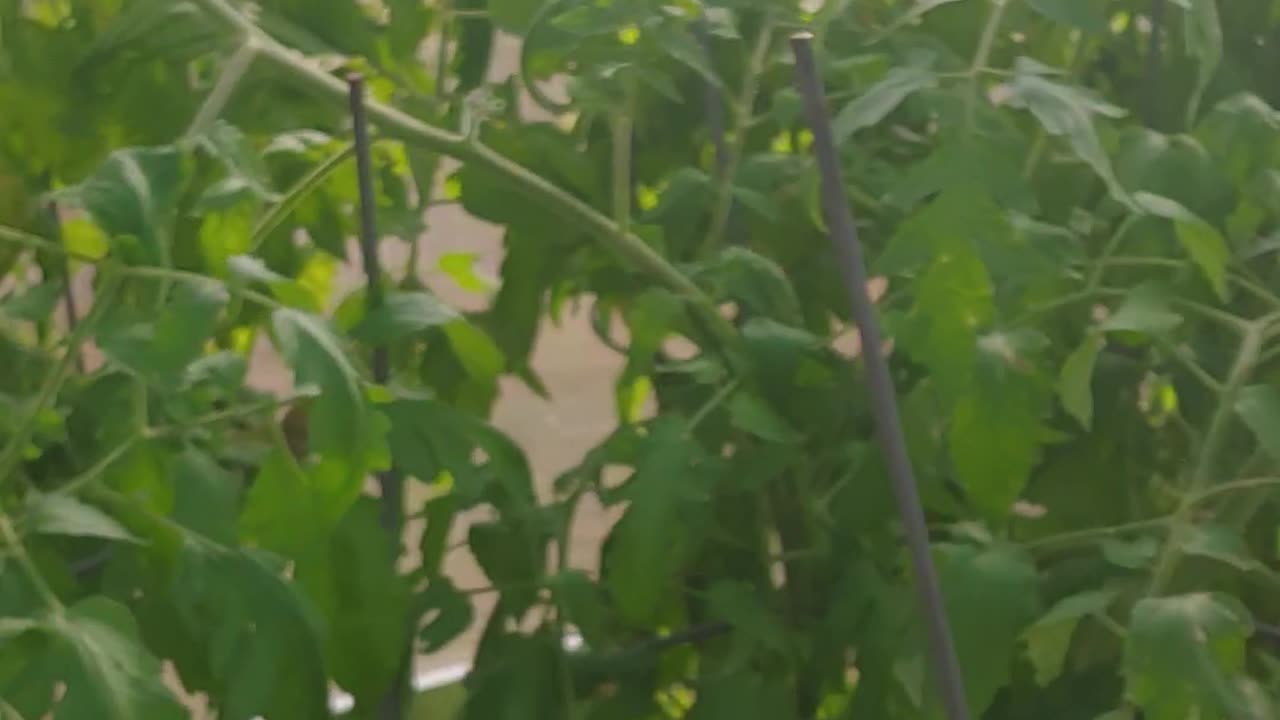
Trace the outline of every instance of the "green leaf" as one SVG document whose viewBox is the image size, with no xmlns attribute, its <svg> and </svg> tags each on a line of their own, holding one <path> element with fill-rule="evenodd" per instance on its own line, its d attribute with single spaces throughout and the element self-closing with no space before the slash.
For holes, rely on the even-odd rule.
<svg viewBox="0 0 1280 720">
<path fill-rule="evenodd" d="M 580 633 L 587 647 L 605 647 L 609 641 L 606 635 L 608 628 L 606 616 L 605 596 L 600 587 L 584 572 L 575 570 L 566 570 L 551 577 L 548 583 L 558 604 L 566 614 L 566 618 Z"/>
<path fill-rule="evenodd" d="M 1073 417 L 1087 430 L 1092 428 L 1093 404 L 1092 381 L 1094 367 L 1098 354 L 1105 344 L 1103 337 L 1090 333 L 1068 357 L 1063 366 L 1058 380 L 1057 391 L 1064 409 Z"/>
<path fill-rule="evenodd" d="M 148 264 L 169 266 L 172 253 L 172 225 L 184 178 L 183 160 L 177 149 L 172 146 L 126 148 L 113 152 L 91 176 L 57 194 L 58 199 L 85 209 L 109 236 L 132 236 L 141 242 L 144 254 L 140 260 Z"/>
<path fill-rule="evenodd" d="M 186 716 L 180 705 L 162 682 L 160 662 L 141 645 L 136 624 L 127 608 L 103 596 L 94 596 L 81 601 L 47 623 L 46 627 L 61 639 L 68 653 L 67 691 L 57 710 L 57 718 L 105 718 L 109 720 L 135 720 L 139 718 L 178 718 Z"/>
<path fill-rule="evenodd" d="M 264 460 L 246 497 L 239 524 L 241 536 L 265 548 L 294 558 L 305 556 L 308 550 L 336 527 L 345 512 L 356 501 L 363 486 L 363 475 L 351 472 L 351 468 L 338 460 L 328 459 L 304 467 L 283 451 L 277 450 Z"/>
<path fill-rule="evenodd" d="M 362 340 L 371 344 L 384 344 L 420 333 L 430 328 L 446 325 L 458 319 L 458 313 L 432 293 L 420 292 L 394 292 L 387 294 L 381 307 L 368 314 L 353 333 Z"/>
<path fill-rule="evenodd" d="M 994 313 L 994 290 L 984 264 L 974 251 L 960 240 L 945 248 L 941 248 L 933 261 L 916 282 L 915 302 L 901 328 L 899 335 L 907 351 L 930 369 L 942 395 L 950 401 L 960 393 L 972 376 L 977 359 L 977 330 L 989 322 Z"/>
<path fill-rule="evenodd" d="M 98 335 L 99 346 L 107 357 L 140 375 L 162 390 L 172 391 L 180 385 L 183 372 L 204 353 L 206 343 L 216 330 L 219 316 L 229 299 L 227 291 L 221 284 L 211 280 L 188 280 L 176 284 L 172 296 L 166 302 L 154 322 L 143 321 L 117 326 L 106 326 Z"/>
<path fill-rule="evenodd" d="M 444 332 L 450 346 L 461 364 L 471 378 L 484 384 L 492 384 L 505 368 L 505 359 L 501 351 L 492 338 L 482 330 L 466 320 L 459 319 L 445 325 Z"/>
<path fill-rule="evenodd" d="M 112 517 L 96 507 L 89 505 L 70 495 L 52 493 L 32 495 L 28 498 L 26 520 L 33 532 L 49 535 L 59 535 L 79 537 L 93 537 L 126 542 L 140 542 L 128 530 Z"/>
<path fill-rule="evenodd" d="M 753 669 L 730 674 L 717 673 L 700 684 L 695 704 L 685 717 L 689 720 L 788 720 L 796 716 L 790 702 L 788 688 L 776 677 Z"/>
<path fill-rule="evenodd" d="M 380 525 L 378 500 L 366 497 L 353 504 L 328 540 L 313 547 L 297 563 L 293 575 L 326 620 L 325 654 L 335 682 L 354 696 L 357 713 L 372 712 L 395 681 L 411 637 L 410 590 L 406 581 L 397 571 L 395 561 L 399 554 L 399 538 L 392 538 Z"/>
<path fill-rule="evenodd" d="M 188 532 L 176 578 L 172 580 L 175 609 L 190 636 L 204 638 L 209 668 L 222 688 L 219 715 L 231 718 L 269 717 L 284 720 L 306 720 L 328 716 L 328 674 L 324 665 L 320 623 L 295 585 L 285 580 L 281 560 L 260 552 L 233 551 Z"/>
<path fill-rule="evenodd" d="M 772 442 L 788 444 L 800 441 L 803 437 L 788 421 L 771 408 L 763 399 L 747 391 L 737 391 L 730 399 L 727 406 L 731 424 L 735 427 Z"/>
<path fill-rule="evenodd" d="M 28 288 L 20 292 L 14 290 L 0 299 L 0 315 L 19 321 L 40 322 L 48 318 L 62 297 L 63 284 L 55 282 L 46 282 Z"/>
<path fill-rule="evenodd" d="M 1142 536 L 1129 540 L 1123 540 L 1111 538 L 1106 540 L 1100 545 L 1104 558 L 1110 563 L 1119 567 L 1129 569 L 1142 569 L 1148 567 L 1155 558 L 1160 548 L 1159 542 L 1155 538 L 1148 536 Z"/>
<path fill-rule="evenodd" d="M 1262 564 L 1252 555 L 1244 538 L 1238 530 L 1221 525 L 1197 526 L 1188 531 L 1182 541 L 1182 550 L 1186 555 L 1202 557 L 1228 565 L 1241 572 L 1248 572 L 1262 568 Z"/>
<path fill-rule="evenodd" d="M 1061 600 L 1023 633 L 1027 643 L 1027 654 L 1035 668 L 1037 683 L 1045 687 L 1060 676 L 1077 626 L 1082 619 L 1094 614 L 1103 612 L 1120 593 L 1114 589 L 1103 589 L 1084 592 Z"/>
<path fill-rule="evenodd" d="M 187 529 L 211 540 L 226 545 L 234 545 L 237 531 L 237 518 L 241 508 L 242 479 L 219 465 L 210 455 L 193 447 L 187 447 L 178 455 L 173 472 L 174 498 L 173 519 Z"/>
<path fill-rule="evenodd" d="M 424 615 L 431 618 L 420 631 L 419 637 L 423 644 L 422 650 L 428 653 L 442 650 L 469 628 L 474 618 L 475 612 L 471 598 L 458 590 L 451 579 L 443 575 L 438 575 L 430 580 L 426 589 L 416 597 L 424 611 Z"/>
<path fill-rule="evenodd" d="M 939 576 L 963 674 L 971 712 L 978 718 L 991 703 L 998 691 L 1008 683 L 1022 632 L 1040 615 L 1039 582 L 1033 561 L 1025 552 L 1012 546 L 1000 545 L 981 548 L 957 545 L 941 545 L 936 548 Z"/>
<path fill-rule="evenodd" d="M 502 592 L 505 607 L 518 614 L 536 602 L 538 586 L 545 571 L 545 544 L 530 536 L 528 525 L 511 522 L 479 523 L 472 525 L 468 534 L 468 545 L 477 562 L 493 585 Z"/>
<path fill-rule="evenodd" d="M 1230 250 L 1226 240 L 1219 231 L 1178 203 L 1170 199 L 1140 191 L 1133 196 L 1134 204 L 1145 212 L 1172 221 L 1177 238 L 1192 260 L 1202 271 L 1219 297 L 1226 300 L 1226 266 L 1230 256 Z"/>
<path fill-rule="evenodd" d="M 708 608 L 712 616 L 726 622 L 733 627 L 736 642 L 746 642 L 785 657 L 791 651 L 792 643 L 785 626 L 773 611 L 762 603 L 756 589 L 743 582 L 728 580 L 721 580 L 711 587 L 707 596 Z"/>
<path fill-rule="evenodd" d="M 1224 40 L 1223 31 L 1216 0 L 1179 0 L 1178 4 L 1186 8 L 1186 18 L 1184 22 L 1184 37 L 1188 52 L 1199 60 L 1199 70 L 1191 103 L 1188 112 L 1188 117 L 1194 121 L 1202 97 L 1223 59 Z"/>
<path fill-rule="evenodd" d="M 774 261 L 746 248 L 731 247 L 695 269 L 695 279 L 708 285 L 709 293 L 717 299 L 735 300 L 742 304 L 742 309 L 753 316 L 771 317 L 790 324 L 800 324 L 801 318 L 800 304 L 795 290 L 782 268 Z M 666 301 L 666 315 L 673 315 L 679 311 L 679 303 L 671 303 L 672 297 L 664 294 Z M 643 297 L 653 298 L 651 292 Z"/>
<path fill-rule="evenodd" d="M 886 117 L 911 95 L 922 90 L 931 89 L 937 86 L 937 75 L 927 67 L 911 66 L 899 66 L 891 69 L 886 76 L 840 110 L 833 120 L 832 128 L 837 144 L 843 144 L 859 129 L 877 124 Z"/>
<path fill-rule="evenodd" d="M 493 290 L 496 284 L 494 279 L 477 271 L 476 266 L 479 259 L 479 254 L 470 252 L 451 252 L 442 254 L 437 263 L 438 268 L 447 275 L 461 288 L 470 292 L 483 293 Z"/>
<path fill-rule="evenodd" d="M 1109 28 L 1107 0 L 1028 0 L 1029 6 L 1044 16 L 1054 21 L 1074 26 L 1093 34 L 1105 34 Z"/>
<path fill-rule="evenodd" d="M 1143 710 L 1147 720 L 1184 720 L 1189 717 L 1214 718 L 1261 718 L 1248 711 L 1248 703 L 1239 681 L 1245 669 L 1246 641 L 1252 631 L 1252 621 L 1245 609 L 1234 599 L 1203 593 L 1171 597 L 1142 599 L 1133 607 L 1125 649 L 1124 671 L 1127 697 Z"/>
<path fill-rule="evenodd" d="M 701 453 L 695 443 L 686 436 L 684 424 L 672 418 L 662 418 L 653 426 L 633 475 L 623 489 L 631 504 L 611 534 L 603 563 L 605 582 L 623 618 L 637 624 L 652 622 L 665 599 L 671 597 L 671 585 L 692 547 L 694 539 L 684 516 L 699 504 L 698 489 L 700 478 L 692 466 Z"/>
<path fill-rule="evenodd" d="M 489 17 L 493 19 L 494 24 L 506 31 L 523 35 L 535 14 L 544 4 L 544 0 L 488 0 Z"/>
<path fill-rule="evenodd" d="M 359 456 L 367 448 L 369 419 L 360 377 L 344 350 L 338 337 L 322 319 L 290 309 L 278 309 L 272 313 L 273 336 L 281 353 L 294 372 L 294 387 L 314 384 L 322 390 L 309 413 L 309 441 L 312 448 L 322 453 L 333 452 L 358 464 L 363 458 Z"/>
<path fill-rule="evenodd" d="M 1182 317 L 1169 309 L 1169 302 L 1166 294 L 1157 286 L 1144 284 L 1134 289 L 1127 294 L 1119 308 L 1102 323 L 1101 329 L 1108 332 L 1133 332 L 1145 334 L 1157 334 L 1169 331 L 1181 324 Z"/>
<path fill-rule="evenodd" d="M 1280 389 L 1270 385 L 1256 385 L 1242 388 L 1237 397 L 1235 408 L 1236 412 L 1253 433 L 1260 446 L 1275 460 L 1280 460 Z"/>
<path fill-rule="evenodd" d="M 1049 398 L 1032 378 L 1013 368 L 998 368 L 1000 361 L 984 356 L 972 383 L 959 397 L 952 413 L 948 437 L 948 446 L 955 478 L 975 507 L 991 518 L 1005 518 L 1021 494 L 1038 459 L 1041 445 L 1046 436 L 1042 420 Z"/>
<path fill-rule="evenodd" d="M 1104 180 L 1114 198 L 1125 201 L 1125 193 L 1118 182 L 1094 124 L 1094 115 L 1118 119 L 1126 114 L 1123 109 L 1100 100 L 1092 93 L 1081 88 L 1051 81 L 1042 74 L 1042 66 L 1027 58 L 1019 58 L 1015 66 L 1015 75 L 1010 84 L 1012 106 L 1029 109 L 1049 136 L 1065 137 L 1074 152 Z"/>
</svg>

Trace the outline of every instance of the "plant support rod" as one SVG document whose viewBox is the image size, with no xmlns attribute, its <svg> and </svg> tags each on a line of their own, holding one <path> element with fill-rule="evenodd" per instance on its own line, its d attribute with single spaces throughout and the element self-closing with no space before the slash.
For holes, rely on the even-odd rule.
<svg viewBox="0 0 1280 720">
<path fill-rule="evenodd" d="M 376 222 L 377 197 L 374 187 L 368 117 L 365 105 L 365 84 L 363 76 L 353 72 L 347 78 L 350 111 L 353 127 L 353 146 L 356 160 L 360 218 L 360 250 L 366 278 L 365 314 L 373 314 L 384 304 Z M 391 540 L 391 562 L 396 562 L 400 555 L 403 500 L 402 477 L 393 465 L 377 475 L 381 493 L 380 523 Z M 404 716 L 404 704 L 411 662 L 411 649 L 408 645 L 403 649 L 397 680 L 383 697 L 379 715 L 386 720 L 398 720 Z M 374 382 L 384 386 L 390 379 L 390 365 L 388 348 L 379 343 L 372 348 L 371 366 Z"/>
<path fill-rule="evenodd" d="M 821 80 L 812 49 L 811 33 L 794 34 L 790 40 L 795 59 L 797 84 L 814 138 L 813 147 L 821 178 L 821 195 L 833 245 L 847 286 L 853 317 L 861 336 L 868 388 L 879 438 L 911 554 L 919 599 L 926 619 L 933 670 L 948 720 L 969 720 L 962 675 L 945 611 L 941 590 L 933 563 L 925 518 L 901 426 L 895 390 L 882 348 L 882 337 L 870 298 L 866 295 L 867 275 L 851 211 L 846 196 Z"/>
</svg>

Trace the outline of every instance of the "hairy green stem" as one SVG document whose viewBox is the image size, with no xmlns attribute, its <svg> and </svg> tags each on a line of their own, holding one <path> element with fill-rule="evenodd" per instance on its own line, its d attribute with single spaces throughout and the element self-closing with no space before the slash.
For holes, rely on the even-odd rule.
<svg viewBox="0 0 1280 720">
<path fill-rule="evenodd" d="M 1067 532 L 1031 540 L 1023 544 L 1029 549 L 1037 551 L 1048 551 L 1088 544 L 1119 535 L 1142 531 L 1167 527 L 1174 516 L 1170 515 L 1156 518 L 1152 518 L 1114 525 Z"/>
<path fill-rule="evenodd" d="M 107 453 L 93 465 L 53 491 L 55 494 L 70 495 L 77 493 L 91 482 L 95 480 L 112 465 L 122 457 L 145 437 L 145 433 L 134 433 Z"/>
<path fill-rule="evenodd" d="M 257 46 L 254 37 L 247 37 L 232 55 L 222 70 L 213 88 L 188 128 L 186 135 L 192 137 L 200 135 L 220 116 L 232 94 L 248 70 L 257 54 Z"/>
<path fill-rule="evenodd" d="M 1248 327 L 1241 341 L 1237 356 L 1226 382 L 1218 398 L 1218 405 L 1211 419 L 1194 469 L 1186 484 L 1184 498 L 1171 521 L 1171 531 L 1155 564 L 1146 596 L 1158 596 L 1166 589 L 1182 556 L 1182 546 L 1193 523 L 1192 513 L 1213 481 L 1219 456 L 1228 439 L 1235 412 L 1235 404 L 1239 394 L 1251 375 L 1261 351 L 1262 328 L 1255 324 Z"/>
<path fill-rule="evenodd" d="M 0 538 L 31 583 L 34 590 L 48 609 L 56 615 L 60 615 L 64 610 L 64 606 L 40 572 L 22 544 L 21 539 L 16 532 L 8 515 L 0 510 Z"/>
<path fill-rule="evenodd" d="M 313 192 L 353 155 L 354 147 L 351 143 L 346 143 L 336 152 L 317 165 L 295 183 L 276 204 L 261 217 L 252 230 L 249 245 L 249 255 L 257 252 L 270 234 Z"/>
<path fill-rule="evenodd" d="M 634 111 L 633 94 L 628 92 L 628 96 L 622 107 L 616 111 L 611 119 L 611 158 L 613 210 L 613 217 L 619 236 L 625 237 L 630 231 L 631 223 L 632 191 L 633 111 Z"/>
<path fill-rule="evenodd" d="M 732 214 L 733 202 L 733 183 L 745 149 L 746 139 L 761 80 L 772 44 L 775 27 L 772 19 L 765 17 L 752 51 L 738 98 L 730 108 L 733 118 L 732 141 L 724 160 L 709 230 L 703 248 L 703 255 L 713 253 L 722 243 Z"/>
<path fill-rule="evenodd" d="M 103 276 L 94 305 L 83 321 L 78 324 L 68 337 L 67 348 L 54 364 L 38 391 L 25 416 L 21 418 L 0 455 L 0 487 L 13 476 L 22 457 L 22 452 L 34 432 L 39 415 L 53 404 L 73 365 L 76 354 L 72 349 L 80 347 L 92 334 L 112 303 L 121 278 L 113 267 L 103 268 Z"/>
<path fill-rule="evenodd" d="M 977 104 L 981 91 L 981 81 L 982 69 L 987 66 L 994 45 L 995 39 L 1007 8 L 1012 0 L 991 0 L 993 4 L 982 32 L 969 72 L 971 85 L 966 99 L 966 124 L 969 131 L 974 131 L 976 123 Z"/>
</svg>

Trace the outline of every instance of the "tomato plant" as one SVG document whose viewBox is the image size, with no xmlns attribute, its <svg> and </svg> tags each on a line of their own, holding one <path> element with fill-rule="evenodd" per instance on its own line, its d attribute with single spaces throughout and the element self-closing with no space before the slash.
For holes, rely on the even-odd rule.
<svg viewBox="0 0 1280 720">
<path fill-rule="evenodd" d="M 461 712 L 464 718 L 918 718 L 939 716 L 902 536 L 861 377 L 866 352 L 888 355 L 973 717 L 1133 720 L 1272 718 L 1280 689 L 1276 490 L 1280 485 L 1280 267 L 1280 96 L 1269 75 L 1280 60 L 1280 3 L 1203 0 L 599 0 L 322 0 L 23 0 L 0 8 L 0 589 L 0 717 L 187 718 L 195 696 L 220 718 L 326 718 L 331 684 L 354 696 L 356 717 L 404 717 L 408 667 L 477 624 L 482 629 Z M 520 448 L 487 421 L 503 378 L 546 392 L 530 354 L 542 319 L 586 302 L 598 336 L 626 361 L 615 383 L 617 427 L 544 493 Z M 429 206 L 447 201 L 505 229 L 501 283 L 481 312 L 450 307 L 409 268 L 384 268 L 380 285 L 337 296 L 334 277 L 361 222 L 343 72 L 367 77 L 379 228 L 415 244 Z M 818 175 L 785 38 L 802 29 L 814 34 L 847 187 L 868 255 L 886 346 L 858 347 L 820 204 Z M 466 542 L 498 601 L 483 617 L 445 569 L 451 527 L 467 518 Z M 567 562 L 574 516 L 589 499 L 622 512 L 590 569 Z M 249 366 L 266 341 L 294 373 L 287 393 L 254 387 Z M 489 68 L 498 32 L 522 39 L 519 73 L 493 82 Z M 366 479 L 391 470 L 430 499 L 399 508 L 403 486 L 376 492 Z M 390 378 L 374 383 L 373 349 L 385 350 Z M 73 293 L 71 278 L 92 276 L 91 299 Z"/>
</svg>

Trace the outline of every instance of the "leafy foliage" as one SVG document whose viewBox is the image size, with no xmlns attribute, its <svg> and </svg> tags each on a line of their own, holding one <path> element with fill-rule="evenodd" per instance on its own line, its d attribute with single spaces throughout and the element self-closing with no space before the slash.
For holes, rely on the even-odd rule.
<svg viewBox="0 0 1280 720">
<path fill-rule="evenodd" d="M 933 717 L 937 713 L 885 470 L 861 384 L 866 352 L 889 356 L 974 718 L 1274 718 L 1280 680 L 1274 629 L 1280 442 L 1280 266 L 1280 91 L 1280 2 L 1101 0 L 675 0 L 304 1 L 25 0 L 0 5 L 0 436 L 0 718 L 188 717 L 187 693 L 199 693 L 220 718 L 327 718 L 331 683 L 352 694 L 356 717 L 394 717 L 412 657 L 437 652 L 474 626 L 481 636 L 459 713 L 465 718 L 808 719 Z M 520 448 L 487 422 L 501 384 L 513 379 L 546 393 L 530 355 L 543 319 L 590 298 L 595 332 L 626 361 L 616 383 L 618 427 L 550 487 L 540 486 Z M 367 76 L 380 230 L 414 244 L 432 204 L 448 202 L 503 228 L 507 256 L 492 284 L 460 253 L 441 260 L 443 275 L 490 300 L 479 313 L 449 307 L 410 267 L 385 269 L 378 292 L 336 290 L 359 207 L 341 73 Z M 852 344 L 846 297 L 819 211 L 817 176 L 783 38 L 799 28 L 814 32 L 888 347 Z M 593 568 L 568 564 L 574 513 L 597 503 L 620 513 Z M 268 342 L 293 374 L 288 391 L 267 393 L 249 383 L 251 359 Z M 447 563 L 457 531 L 493 587 L 459 588 Z M 489 67 L 500 31 L 522 40 L 519 72 L 495 82 Z M 373 475 L 429 498 L 406 508 L 365 492 Z M 374 347 L 391 358 L 391 377 L 372 374 Z M 420 540 L 401 532 L 409 520 L 426 522 Z M 91 278 L 92 303 L 68 289 Z"/>
</svg>

